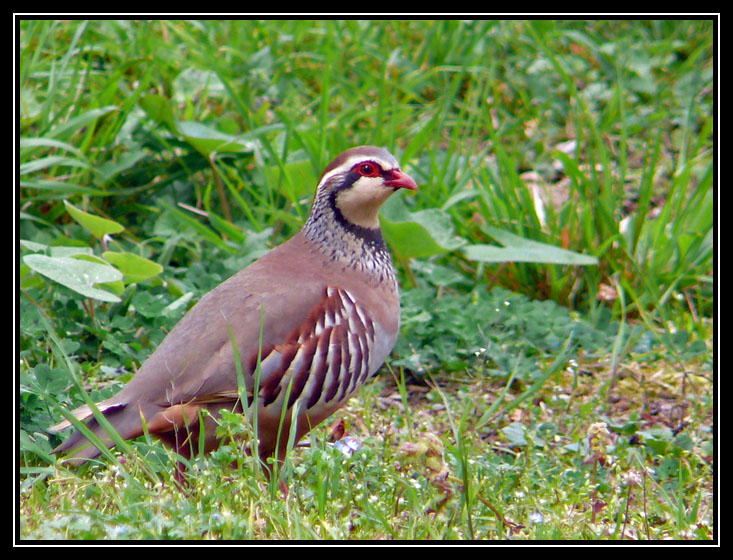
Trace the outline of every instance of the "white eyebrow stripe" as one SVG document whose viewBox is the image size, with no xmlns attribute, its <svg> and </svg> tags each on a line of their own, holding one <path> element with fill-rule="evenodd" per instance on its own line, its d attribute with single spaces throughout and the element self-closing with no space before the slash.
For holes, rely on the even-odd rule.
<svg viewBox="0 0 733 560">
<path fill-rule="evenodd" d="M 360 162 L 367 162 L 371 161 L 379 164 L 383 171 L 389 171 L 398 167 L 395 163 L 386 161 L 377 157 L 370 157 L 363 155 L 354 155 L 347 159 L 339 166 L 330 171 L 322 177 L 318 187 L 322 185 L 335 175 L 344 173 L 352 168 L 356 164 Z"/>
</svg>

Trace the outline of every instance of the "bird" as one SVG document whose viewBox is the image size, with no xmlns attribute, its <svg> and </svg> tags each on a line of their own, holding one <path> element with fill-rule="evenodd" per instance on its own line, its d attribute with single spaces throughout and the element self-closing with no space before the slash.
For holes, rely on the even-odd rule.
<svg viewBox="0 0 733 560">
<path fill-rule="evenodd" d="M 284 461 L 291 436 L 297 441 L 347 403 L 357 390 L 381 368 L 397 341 L 400 321 L 399 289 L 390 254 L 380 229 L 378 214 L 382 204 L 398 189 L 419 190 L 415 181 L 401 169 L 396 158 L 384 147 L 358 146 L 342 152 L 325 168 L 318 182 L 309 215 L 299 232 L 204 295 L 177 323 L 131 379 L 116 395 L 95 405 L 125 441 L 149 433 L 174 450 L 183 459 L 213 451 L 221 444 L 215 430 L 221 409 L 257 414 L 257 451 L 268 473 L 268 458 Z M 79 465 L 102 454 L 78 429 L 54 450 L 70 464 Z M 95 417 L 90 406 L 84 405 L 71 412 L 109 448 L 114 447 L 113 439 Z M 67 418 L 49 429 L 56 434 L 73 425 Z M 247 391 L 240 392 L 238 366 Z M 185 468 L 179 460 L 176 478 Z M 245 393 L 247 408 L 240 400 Z"/>
</svg>

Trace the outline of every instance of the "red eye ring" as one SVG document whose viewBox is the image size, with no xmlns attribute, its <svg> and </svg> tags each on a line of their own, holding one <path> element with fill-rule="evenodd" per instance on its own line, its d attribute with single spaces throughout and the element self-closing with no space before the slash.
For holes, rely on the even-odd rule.
<svg viewBox="0 0 733 560">
<path fill-rule="evenodd" d="M 380 175 L 380 170 L 379 166 L 373 163 L 369 162 L 364 162 L 356 165 L 355 168 L 360 175 L 368 177 L 376 177 Z"/>
</svg>

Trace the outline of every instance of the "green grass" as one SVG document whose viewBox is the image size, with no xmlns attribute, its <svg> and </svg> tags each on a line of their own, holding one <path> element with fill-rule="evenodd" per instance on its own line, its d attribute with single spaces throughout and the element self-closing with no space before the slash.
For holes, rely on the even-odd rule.
<svg viewBox="0 0 733 560">
<path fill-rule="evenodd" d="M 19 23 L 20 145 L 19 159 L 20 461 L 20 539 L 714 539 L 713 227 L 713 21 L 51 21 Z M 348 457 L 329 441 L 328 426 L 316 430 L 309 446 L 294 451 L 282 474 L 288 490 L 263 479 L 235 442 L 195 461 L 189 495 L 181 495 L 171 483 L 172 458 L 152 440 L 137 441 L 125 455 L 73 471 L 49 454 L 58 439 L 47 431 L 64 409 L 112 395 L 135 371 L 190 305 L 212 287 L 300 229 L 319 173 L 333 156 L 358 143 L 389 147 L 421 187 L 416 197 L 393 197 L 383 210 L 383 225 L 403 285 L 403 325 L 400 339 L 386 370 L 339 414 L 362 447 Z M 226 434 L 247 431 L 235 417 L 220 427 Z M 91 292 L 84 275 L 98 275 Z"/>
</svg>

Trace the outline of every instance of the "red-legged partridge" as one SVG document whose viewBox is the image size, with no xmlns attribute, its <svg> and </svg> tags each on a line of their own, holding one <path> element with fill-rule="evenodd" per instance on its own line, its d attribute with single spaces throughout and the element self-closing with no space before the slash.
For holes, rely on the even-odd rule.
<svg viewBox="0 0 733 560">
<path fill-rule="evenodd" d="M 251 411 L 256 407 L 260 458 L 266 459 L 278 452 L 278 460 L 284 458 L 291 427 L 292 406 L 299 402 L 295 442 L 345 404 L 355 391 L 381 367 L 397 340 L 400 314 L 398 287 L 388 251 L 379 228 L 378 213 L 381 204 L 399 188 L 417 190 L 416 182 L 401 170 L 395 158 L 384 149 L 364 145 L 345 151 L 328 165 L 320 178 L 310 214 L 300 232 L 205 295 L 178 323 L 132 379 L 117 395 L 96 405 L 125 440 L 142 435 L 144 417 L 147 430 L 186 458 L 197 452 L 200 439 L 199 411 L 206 408 L 212 416 L 204 419 L 205 452 L 216 448 L 219 443 L 215 435 L 216 419 L 223 408 L 241 410 L 234 350 L 239 353 Z M 66 453 L 76 464 L 101 454 L 78 430 L 55 450 Z M 72 412 L 110 447 L 114 444 L 86 405 Z M 256 401 L 252 396 L 259 354 L 260 382 Z M 56 432 L 72 426 L 65 420 L 53 428 Z M 262 326 L 261 355 L 259 335 Z"/>
</svg>

